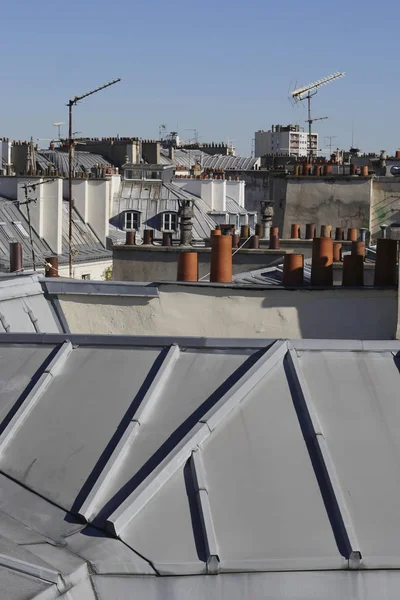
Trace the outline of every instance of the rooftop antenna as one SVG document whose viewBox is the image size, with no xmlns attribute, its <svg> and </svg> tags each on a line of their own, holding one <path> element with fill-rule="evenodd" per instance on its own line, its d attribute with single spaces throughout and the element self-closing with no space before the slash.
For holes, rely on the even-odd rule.
<svg viewBox="0 0 400 600">
<path fill-rule="evenodd" d="M 66 123 L 62 122 L 58 121 L 59 122 L 54 122 L 53 125 L 54 126 L 58 128 L 58 139 L 60 142 L 61 138 L 61 127 Z"/>
<path fill-rule="evenodd" d="M 336 136 L 325 136 L 325 140 L 329 140 L 329 142 L 328 143 L 324 142 L 326 143 L 326 147 L 329 147 L 330 155 L 332 155 L 332 140 L 336 139 L 338 137 Z"/>
<path fill-rule="evenodd" d="M 72 258 L 73 254 L 72 249 L 72 234 L 73 212 L 72 184 L 73 166 L 73 149 L 75 141 L 74 142 L 72 123 L 72 108 L 81 100 L 121 81 L 121 77 L 116 79 L 90 91 L 80 96 L 76 96 L 68 101 L 69 113 L 69 132 L 68 136 L 69 158 L 69 175 L 68 180 L 69 202 L 69 277 L 72 278 L 73 271 L 72 266 Z"/>
<path fill-rule="evenodd" d="M 291 92 L 291 97 L 295 104 L 307 99 L 308 105 L 308 117 L 307 121 L 309 125 L 309 132 L 308 136 L 309 140 L 308 147 L 309 145 L 309 154 L 308 159 L 311 164 L 313 160 L 312 135 L 312 123 L 317 120 L 325 119 L 328 117 L 324 117 L 317 119 L 313 119 L 311 115 L 311 98 L 317 93 L 319 88 L 337 79 L 344 77 L 344 73 L 340 72 L 337 72 L 306 86 L 298 88 Z"/>
<path fill-rule="evenodd" d="M 166 124 L 163 124 L 159 125 L 159 140 L 161 140 L 163 139 L 166 132 L 167 126 Z"/>
</svg>

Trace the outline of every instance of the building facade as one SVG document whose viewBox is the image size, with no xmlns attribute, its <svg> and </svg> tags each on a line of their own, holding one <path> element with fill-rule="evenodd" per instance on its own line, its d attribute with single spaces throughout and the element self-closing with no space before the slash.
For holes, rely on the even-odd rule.
<svg viewBox="0 0 400 600">
<path fill-rule="evenodd" d="M 277 125 L 272 125 L 271 130 L 267 131 L 261 130 L 255 132 L 255 156 L 260 157 L 266 154 L 282 154 L 290 156 L 303 157 L 307 157 L 309 146 L 309 135 L 301 129 L 299 125 L 289 125 L 285 126 Z M 311 139 L 311 149 L 315 155 L 318 149 L 318 134 L 312 132 Z"/>
</svg>

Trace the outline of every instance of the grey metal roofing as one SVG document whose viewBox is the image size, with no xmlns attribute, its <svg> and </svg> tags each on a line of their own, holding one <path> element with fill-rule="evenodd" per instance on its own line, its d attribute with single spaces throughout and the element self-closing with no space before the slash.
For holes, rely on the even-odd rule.
<svg viewBox="0 0 400 600">
<path fill-rule="evenodd" d="M 141 224 L 147 224 L 159 214 L 166 211 L 179 212 L 179 200 L 189 199 L 194 201 L 193 236 L 200 239 L 210 236 L 210 230 L 216 227 L 216 223 L 211 216 L 207 214 L 208 207 L 201 199 L 183 190 L 172 183 L 161 182 L 123 181 L 121 184 L 121 191 L 114 200 L 113 207 L 113 211 L 116 217 L 127 210 L 132 210 L 139 211 L 142 216 Z M 119 220 L 114 217 L 110 221 L 111 225 L 118 226 L 114 224 Z M 111 236 L 114 236 L 118 241 L 118 235 L 115 235 L 115 231 L 111 230 Z"/>
<path fill-rule="evenodd" d="M 233 275 L 232 279 L 234 283 L 239 284 L 269 285 L 268 286 L 282 285 L 283 271 L 283 265 L 282 256 L 276 259 L 276 264 L 260 269 L 244 272 Z M 311 259 L 304 259 L 304 284 L 311 284 Z"/>
<path fill-rule="evenodd" d="M 62 332 L 63 328 L 57 313 L 56 301 L 45 297 L 41 282 L 41 277 L 35 273 L 25 274 L 0 276 L 0 331 L 8 333 L 18 332 L 31 333 L 37 332 L 48 333 Z M 1 392 L 4 394 L 4 387 Z"/>
<path fill-rule="evenodd" d="M 30 598 L 46 589 L 52 599 L 69 589 L 71 599 L 96 599 L 155 598 L 241 598 L 281 600 L 289 598 L 396 598 L 400 579 L 400 481 L 398 477 L 400 412 L 396 391 L 399 385 L 399 341 L 376 342 L 308 340 L 222 340 L 183 338 L 145 338 L 106 336 L 0 334 L 0 375 L 7 396 L 0 396 L 0 568 L 7 572 L 0 580 L 0 598 Z"/>
<path fill-rule="evenodd" d="M 167 149 L 161 149 L 160 163 L 164 165 L 169 165 L 174 164 L 177 166 L 182 166 L 188 169 L 192 167 L 195 162 L 200 163 L 203 168 L 208 168 L 230 170 L 252 170 L 259 162 L 259 158 L 218 155 L 211 156 L 201 150 L 191 149 L 182 149 L 176 148 L 173 160 L 169 158 Z"/>
<path fill-rule="evenodd" d="M 0 269 L 3 271 L 9 271 L 10 256 L 9 249 L 10 242 L 20 242 L 22 246 L 24 261 L 24 266 L 28 268 L 33 266 L 32 261 L 31 247 L 29 237 L 29 226 L 24 214 L 20 211 L 16 203 L 0 196 Z M 52 251 L 45 241 L 38 236 L 33 229 L 33 243 L 37 259 L 43 263 L 45 258 L 52 254 Z M 16 225 L 20 222 L 21 226 Z"/>
<path fill-rule="evenodd" d="M 59 150 L 42 150 L 35 153 L 36 160 L 39 168 L 45 169 L 51 166 L 55 167 L 60 173 L 68 174 L 69 168 L 69 161 L 68 152 L 63 152 Z M 85 151 L 76 151 L 74 157 L 74 170 L 84 173 L 87 173 L 99 165 L 107 167 L 112 166 L 107 159 L 100 155 Z"/>
</svg>

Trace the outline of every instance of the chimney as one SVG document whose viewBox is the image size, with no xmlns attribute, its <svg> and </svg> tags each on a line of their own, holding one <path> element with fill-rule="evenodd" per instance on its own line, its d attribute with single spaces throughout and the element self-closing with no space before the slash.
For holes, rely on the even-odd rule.
<svg viewBox="0 0 400 600">
<path fill-rule="evenodd" d="M 251 248 L 254 249 L 258 249 L 259 247 L 259 236 L 257 235 L 253 235 L 251 238 Z"/>
<path fill-rule="evenodd" d="M 352 241 L 351 250 L 351 254 L 355 256 L 360 256 L 365 257 L 365 242 L 359 241 Z"/>
<path fill-rule="evenodd" d="M 168 153 L 170 159 L 174 161 L 175 159 L 175 149 L 173 145 L 169 146 Z"/>
<path fill-rule="evenodd" d="M 291 227 L 291 239 L 299 239 L 300 237 L 300 224 L 292 224 Z"/>
<path fill-rule="evenodd" d="M 338 241 L 341 241 L 345 239 L 344 234 L 344 228 L 338 227 L 336 227 L 335 235 L 335 239 Z"/>
<path fill-rule="evenodd" d="M 248 239 L 250 236 L 250 229 L 249 225 L 246 224 L 241 226 L 241 230 L 240 234 L 241 238 Z"/>
<path fill-rule="evenodd" d="M 133 231 L 127 231 L 126 234 L 126 238 L 125 245 L 134 245 L 135 243 L 135 232 Z"/>
<path fill-rule="evenodd" d="M 364 286 L 364 260 L 363 256 L 359 255 L 352 254 L 344 256 L 343 265 L 343 271 L 342 286 Z"/>
<path fill-rule="evenodd" d="M 58 255 L 62 253 L 62 214 L 63 180 L 57 177 L 55 180 L 45 184 L 37 186 L 35 190 L 30 192 L 30 198 L 37 198 L 37 202 L 32 202 L 29 207 L 32 226 L 38 236 L 44 239 L 54 253 Z M 30 179 L 20 180 L 17 190 L 17 199 L 20 203 L 25 201 L 25 195 L 23 190 L 21 184 L 30 182 Z M 21 205 L 20 209 L 27 219 L 27 212 L 26 205 Z M 37 178 L 37 183 L 45 181 L 41 178 Z"/>
<path fill-rule="evenodd" d="M 149 245 L 152 244 L 153 240 L 153 230 L 149 229 L 144 229 L 143 235 L 144 234 L 143 240 L 143 244 L 145 245 Z"/>
<path fill-rule="evenodd" d="M 183 251 L 178 256 L 177 281 L 198 281 L 198 253 L 193 251 Z"/>
<path fill-rule="evenodd" d="M 342 243 L 340 242 L 335 241 L 333 244 L 333 261 L 336 262 L 340 262 L 341 260 Z"/>
<path fill-rule="evenodd" d="M 357 241 L 358 237 L 358 232 L 357 228 L 348 228 L 348 233 L 347 240 L 350 241 Z"/>
<path fill-rule="evenodd" d="M 232 235 L 219 235 L 217 236 L 213 236 L 211 242 L 211 259 L 210 282 L 231 283 L 232 281 Z"/>
<path fill-rule="evenodd" d="M 385 239 L 382 238 L 377 240 L 374 286 L 389 286 L 396 285 L 397 279 L 397 240 Z"/>
<path fill-rule="evenodd" d="M 321 228 L 321 237 L 331 237 L 331 233 L 332 227 L 328 225 L 322 225 Z"/>
<path fill-rule="evenodd" d="M 180 241 L 182 245 L 190 246 L 193 237 L 192 228 L 192 219 L 194 216 L 194 205 L 193 201 L 189 200 L 181 200 L 180 203 L 180 212 L 179 210 L 180 217 L 181 239 Z"/>
<path fill-rule="evenodd" d="M 304 257 L 302 254 L 286 254 L 284 258 L 283 276 L 282 282 L 284 286 L 299 286 L 303 285 Z"/>
<path fill-rule="evenodd" d="M 312 223 L 313 224 L 306 224 L 306 232 L 305 239 L 312 239 L 315 237 L 316 233 L 316 224 Z"/>
<path fill-rule="evenodd" d="M 167 232 L 163 232 L 162 237 L 162 246 L 168 247 L 172 245 L 172 242 L 171 233 Z"/>
<path fill-rule="evenodd" d="M 314 286 L 333 286 L 333 240 L 329 237 L 322 237 L 320 238 L 314 238 L 312 248 L 312 261 L 311 284 Z"/>
<path fill-rule="evenodd" d="M 58 268 L 59 265 L 57 256 L 47 257 L 46 259 L 45 276 L 51 278 L 59 277 Z"/>
<path fill-rule="evenodd" d="M 10 272 L 23 272 L 23 254 L 22 247 L 21 243 L 17 242 L 10 242 Z"/>
<path fill-rule="evenodd" d="M 144 161 L 150 164 L 160 164 L 160 142 L 156 141 L 148 140 L 144 140 L 146 141 L 142 141 L 142 157 Z"/>
</svg>

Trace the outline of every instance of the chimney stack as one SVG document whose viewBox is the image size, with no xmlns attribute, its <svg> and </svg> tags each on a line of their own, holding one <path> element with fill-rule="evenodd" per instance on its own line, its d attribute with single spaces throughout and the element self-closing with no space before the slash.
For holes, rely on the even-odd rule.
<svg viewBox="0 0 400 600">
<path fill-rule="evenodd" d="M 291 239 L 299 239 L 300 237 L 300 224 L 292 224 L 291 227 Z"/>
<path fill-rule="evenodd" d="M 362 255 L 351 254 L 344 256 L 343 263 L 343 272 L 342 285 L 346 287 L 347 286 L 364 286 L 364 260 Z"/>
<path fill-rule="evenodd" d="M 329 237 L 322 237 L 320 238 L 314 238 L 312 248 L 312 261 L 311 284 L 314 286 L 333 286 L 333 240 Z"/>
<path fill-rule="evenodd" d="M 397 281 L 397 240 L 387 239 L 382 238 L 377 240 L 374 286 L 389 286 L 396 285 Z"/>
<path fill-rule="evenodd" d="M 312 223 L 310 224 L 306 224 L 306 230 L 305 239 L 312 239 L 315 237 L 316 233 L 316 224 Z"/>
<path fill-rule="evenodd" d="M 23 272 L 23 254 L 22 247 L 21 243 L 17 242 L 10 242 L 10 272 Z"/>
<path fill-rule="evenodd" d="M 58 258 L 57 256 L 53 256 L 46 259 L 46 261 L 45 276 L 51 278 L 59 277 L 58 270 Z"/>
<path fill-rule="evenodd" d="M 344 228 L 340 227 L 336 227 L 335 235 L 335 239 L 338 241 L 341 241 L 345 239 L 345 233 Z"/>
<path fill-rule="evenodd" d="M 232 281 L 232 235 L 218 235 L 211 238 L 211 259 L 210 282 L 231 283 Z"/>
<path fill-rule="evenodd" d="M 350 241 L 357 241 L 358 237 L 358 232 L 357 228 L 348 228 L 348 233 L 347 240 Z"/>
<path fill-rule="evenodd" d="M 135 243 L 135 232 L 131 231 L 127 231 L 126 234 L 126 240 L 125 244 L 128 245 L 134 245 Z"/>
<path fill-rule="evenodd" d="M 152 244 L 153 240 L 153 230 L 149 229 L 144 229 L 144 236 L 143 241 L 144 245 L 148 245 Z"/>
<path fill-rule="evenodd" d="M 329 238 L 331 237 L 331 233 L 332 227 L 328 225 L 321 225 L 321 236 L 322 238 L 326 237 Z"/>
</svg>

